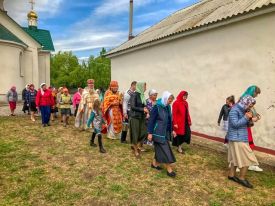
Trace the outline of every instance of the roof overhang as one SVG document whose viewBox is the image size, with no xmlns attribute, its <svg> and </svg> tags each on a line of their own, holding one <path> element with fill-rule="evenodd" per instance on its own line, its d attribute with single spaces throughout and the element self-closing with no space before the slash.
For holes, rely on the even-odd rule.
<svg viewBox="0 0 275 206">
<path fill-rule="evenodd" d="M 11 41 L 0 39 L 0 43 L 5 43 L 3 44 L 11 45 L 11 44 L 22 48 L 27 49 L 28 47 L 28 46 L 23 44 L 12 41 Z"/>
<path fill-rule="evenodd" d="M 265 6 L 261 8 L 256 9 L 247 13 L 242 14 L 226 19 L 215 22 L 188 30 L 182 32 L 177 34 L 174 34 L 170 36 L 160 39 L 159 39 L 132 47 L 113 53 L 111 51 L 105 55 L 107 58 L 111 58 L 115 57 L 142 49 L 174 40 L 188 36 L 202 32 L 231 24 L 238 22 L 255 17 L 273 12 L 275 11 L 275 4 L 270 4 L 272 5 Z"/>
</svg>

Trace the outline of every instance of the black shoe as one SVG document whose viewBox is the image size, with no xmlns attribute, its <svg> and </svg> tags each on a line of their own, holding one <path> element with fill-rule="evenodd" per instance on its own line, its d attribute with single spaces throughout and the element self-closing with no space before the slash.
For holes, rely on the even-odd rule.
<svg viewBox="0 0 275 206">
<path fill-rule="evenodd" d="M 252 189 L 253 187 L 254 186 L 250 184 L 247 180 L 242 180 L 240 178 L 238 183 L 245 187 Z"/>
<path fill-rule="evenodd" d="M 174 178 L 176 177 L 176 173 L 173 171 L 169 173 L 167 170 L 167 176 Z"/>
<path fill-rule="evenodd" d="M 126 139 L 125 141 L 121 141 L 121 143 L 126 144 L 127 144 L 127 143 Z"/>
<path fill-rule="evenodd" d="M 92 142 L 90 142 L 90 146 L 93 147 L 97 147 L 97 144 L 96 144 Z"/>
<path fill-rule="evenodd" d="M 158 170 L 162 170 L 163 168 L 159 166 L 154 166 L 151 162 L 151 168 Z"/>
<path fill-rule="evenodd" d="M 46 127 L 46 124 L 43 124 L 43 127 Z"/>
<path fill-rule="evenodd" d="M 47 125 L 47 126 L 51 126 L 48 122 Z"/>
<path fill-rule="evenodd" d="M 239 178 L 235 176 L 232 177 L 228 176 L 228 179 L 235 182 L 239 183 Z"/>
<path fill-rule="evenodd" d="M 106 153 L 106 150 L 102 147 L 100 147 L 100 151 L 99 149 L 100 153 Z"/>
</svg>

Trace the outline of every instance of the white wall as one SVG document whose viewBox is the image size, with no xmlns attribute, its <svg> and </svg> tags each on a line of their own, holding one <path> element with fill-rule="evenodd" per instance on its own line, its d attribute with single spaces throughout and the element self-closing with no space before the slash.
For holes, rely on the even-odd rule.
<svg viewBox="0 0 275 206">
<path fill-rule="evenodd" d="M 20 80 L 14 82 L 14 79 L 18 78 L 14 75 L 17 71 L 13 65 L 18 64 L 19 66 L 19 60 L 17 52 L 14 51 L 14 44 L 0 43 L 0 66 L 5 65 L 0 68 L 6 71 L 6 76 L 1 76 L 4 82 L 0 84 L 0 101 L 6 100 L 3 96 L 7 89 L 6 86 L 9 85 L 8 88 L 10 88 L 10 82 L 17 86 L 17 90 L 20 94 L 27 83 L 33 83 L 37 88 L 39 85 L 39 81 L 38 58 L 38 50 L 41 46 L 31 37 L 18 25 L 9 18 L 5 13 L 0 11 L 0 24 L 4 25 L 7 29 L 11 32 L 27 45 L 28 45 L 27 49 L 21 48 L 22 54 L 22 58 L 21 67 L 24 72 Z"/>
<path fill-rule="evenodd" d="M 39 59 L 39 80 L 40 84 L 42 83 L 46 83 L 49 87 L 50 85 L 50 52 L 40 52 L 38 57 Z"/>
<path fill-rule="evenodd" d="M 23 48 L 21 47 L 0 42 L 0 73 L 1 71 L 0 78 L 0 101 L 6 101 L 6 100 L 5 96 L 7 92 L 14 84 L 17 88 L 20 95 L 21 92 L 21 88 L 25 88 L 24 81 L 24 76 L 20 76 L 20 69 L 19 58 L 20 54 L 23 50 Z M 20 68 L 24 71 L 23 67 Z"/>
<path fill-rule="evenodd" d="M 148 89 L 154 88 L 161 92 L 168 90 L 172 92 L 176 95 L 182 90 L 186 90 L 190 93 L 188 101 L 189 101 L 191 115 L 193 123 L 192 130 L 210 135 L 223 137 L 223 134 L 217 126 L 217 120 L 220 108 L 224 103 L 226 97 L 233 94 L 238 98 L 249 85 L 256 84 L 261 88 L 262 92 L 258 98 L 256 108 L 263 118 L 253 129 L 254 137 L 257 146 L 261 146 L 267 148 L 275 149 L 275 108 L 268 109 L 271 105 L 275 105 L 275 27 L 275 13 L 272 13 L 219 28 L 179 39 L 173 41 L 119 56 L 111 58 L 112 70 L 112 79 L 119 81 L 121 90 L 126 90 L 132 80 L 143 81 L 147 81 Z"/>
</svg>

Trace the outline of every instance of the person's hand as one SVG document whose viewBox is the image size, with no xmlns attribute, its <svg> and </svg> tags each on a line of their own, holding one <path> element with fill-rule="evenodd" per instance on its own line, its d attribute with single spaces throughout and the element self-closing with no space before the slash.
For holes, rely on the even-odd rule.
<svg viewBox="0 0 275 206">
<path fill-rule="evenodd" d="M 128 115 L 126 114 L 124 114 L 124 119 L 128 119 Z"/>
<path fill-rule="evenodd" d="M 174 126 L 175 129 L 178 129 L 178 125 L 176 123 Z"/>
<path fill-rule="evenodd" d="M 145 106 L 144 109 L 144 113 L 149 113 L 149 111 Z"/>
<path fill-rule="evenodd" d="M 258 121 L 258 117 L 253 117 L 252 120 L 253 122 L 257 122 Z"/>
<path fill-rule="evenodd" d="M 146 114 L 146 119 L 149 119 L 150 117 L 149 113 Z"/>
<path fill-rule="evenodd" d="M 174 138 L 177 136 L 176 132 L 174 131 L 173 130 L 172 134 Z"/>
<path fill-rule="evenodd" d="M 149 141 L 152 141 L 152 134 L 148 134 L 148 137 L 147 137 Z"/>
<path fill-rule="evenodd" d="M 247 112 L 246 111 L 245 116 L 247 119 L 251 119 L 253 116 L 252 112 Z"/>
</svg>

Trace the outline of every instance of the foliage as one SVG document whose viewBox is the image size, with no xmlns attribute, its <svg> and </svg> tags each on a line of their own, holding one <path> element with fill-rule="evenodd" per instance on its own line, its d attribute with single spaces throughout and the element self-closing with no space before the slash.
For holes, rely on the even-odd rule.
<svg viewBox="0 0 275 206">
<path fill-rule="evenodd" d="M 86 87 L 86 80 L 90 78 L 95 79 L 95 88 L 102 88 L 106 89 L 108 87 L 111 77 L 110 60 L 103 55 L 106 54 L 106 50 L 103 48 L 100 53 L 99 57 L 90 56 L 87 62 L 84 61 L 80 63 L 77 57 L 70 52 L 59 52 L 51 57 L 51 84 L 55 87 L 65 86 L 69 88 Z"/>
</svg>

